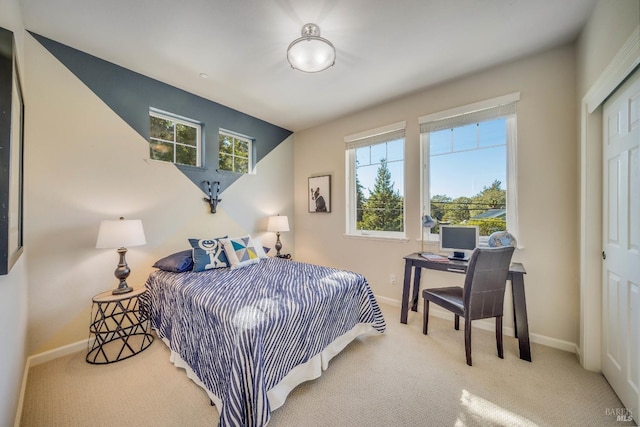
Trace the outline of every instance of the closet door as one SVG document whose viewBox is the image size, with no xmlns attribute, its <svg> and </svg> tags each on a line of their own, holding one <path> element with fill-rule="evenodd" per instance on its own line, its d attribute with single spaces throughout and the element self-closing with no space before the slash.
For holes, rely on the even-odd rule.
<svg viewBox="0 0 640 427">
<path fill-rule="evenodd" d="M 602 368 L 603 373 L 633 418 L 639 417 L 640 359 L 640 156 L 640 71 L 636 71 L 623 86 L 618 89 L 604 105 L 603 114 L 603 306 Z"/>
</svg>

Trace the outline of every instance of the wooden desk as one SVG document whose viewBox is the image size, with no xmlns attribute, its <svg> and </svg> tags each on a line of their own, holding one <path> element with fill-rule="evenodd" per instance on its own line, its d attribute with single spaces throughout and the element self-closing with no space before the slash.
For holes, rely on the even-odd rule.
<svg viewBox="0 0 640 427">
<path fill-rule="evenodd" d="M 400 322 L 406 325 L 409 305 L 409 297 L 411 285 L 411 277 L 413 272 L 413 289 L 411 293 L 411 311 L 417 311 L 421 273 L 422 268 L 465 274 L 467 269 L 468 263 L 464 261 L 453 261 L 445 262 L 429 260 L 421 256 L 417 252 L 404 257 L 405 265 Z M 526 271 L 521 263 L 512 263 L 507 279 L 511 282 L 512 288 L 514 317 L 515 335 L 519 342 L 520 359 L 531 361 L 531 357 L 526 304 L 524 284 L 524 275 Z"/>
</svg>

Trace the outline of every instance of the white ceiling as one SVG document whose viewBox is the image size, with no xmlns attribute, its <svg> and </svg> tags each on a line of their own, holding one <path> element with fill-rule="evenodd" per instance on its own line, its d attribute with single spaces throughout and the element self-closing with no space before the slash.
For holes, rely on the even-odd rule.
<svg viewBox="0 0 640 427">
<path fill-rule="evenodd" d="M 597 0 L 231 0 L 21 0 L 25 29 L 293 131 L 298 131 L 394 98 L 507 61 L 573 41 L 588 18 Z M 307 74 L 291 69 L 286 60 L 286 47 L 298 36 L 305 22 L 320 25 L 321 35 L 336 45 L 337 57 L 335 66 L 321 73 Z M 200 73 L 207 73 L 208 79 L 201 78 Z"/>
</svg>

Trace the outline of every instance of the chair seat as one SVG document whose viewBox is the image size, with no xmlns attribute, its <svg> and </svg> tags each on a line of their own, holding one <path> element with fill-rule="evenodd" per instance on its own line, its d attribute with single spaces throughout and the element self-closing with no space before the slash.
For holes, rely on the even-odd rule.
<svg viewBox="0 0 640 427">
<path fill-rule="evenodd" d="M 426 300 L 432 301 L 457 315 L 464 316 L 463 287 L 445 287 L 443 288 L 439 288 L 423 289 L 423 298 Z"/>
</svg>

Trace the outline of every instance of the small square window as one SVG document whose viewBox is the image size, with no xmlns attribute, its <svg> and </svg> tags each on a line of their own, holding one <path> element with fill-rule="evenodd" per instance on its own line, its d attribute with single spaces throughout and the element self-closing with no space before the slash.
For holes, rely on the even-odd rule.
<svg viewBox="0 0 640 427">
<path fill-rule="evenodd" d="M 163 113 L 153 110 L 150 113 L 150 159 L 179 164 L 194 166 L 201 166 L 201 141 L 202 125 L 194 121 L 190 121 L 173 116 L 167 113 Z"/>
<path fill-rule="evenodd" d="M 252 168 L 252 139 L 247 137 L 232 133 L 232 132 L 220 130 L 219 137 L 219 169 L 229 171 L 245 174 L 251 173 Z"/>
</svg>

